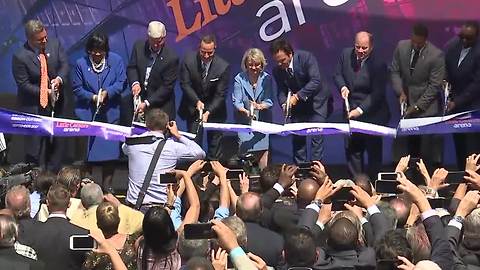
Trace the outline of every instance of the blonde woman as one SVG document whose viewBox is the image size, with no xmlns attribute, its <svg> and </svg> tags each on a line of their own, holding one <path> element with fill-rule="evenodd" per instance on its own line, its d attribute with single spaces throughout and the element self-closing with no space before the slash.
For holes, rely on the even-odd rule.
<svg viewBox="0 0 480 270">
<path fill-rule="evenodd" d="M 272 98 L 273 96 L 273 87 L 271 75 L 265 72 L 266 60 L 262 51 L 257 48 L 251 48 L 246 51 L 242 59 L 241 65 L 243 72 L 236 75 L 234 82 L 233 103 L 237 112 L 237 122 L 245 124 L 249 123 L 250 119 L 267 122 L 271 122 L 271 108 L 273 104 Z M 240 146 L 239 151 L 239 155 L 243 155 L 249 152 L 254 152 L 258 157 L 260 168 L 267 167 L 268 159 L 269 139 L 268 135 L 254 132 L 248 133 L 238 133 Z"/>
</svg>

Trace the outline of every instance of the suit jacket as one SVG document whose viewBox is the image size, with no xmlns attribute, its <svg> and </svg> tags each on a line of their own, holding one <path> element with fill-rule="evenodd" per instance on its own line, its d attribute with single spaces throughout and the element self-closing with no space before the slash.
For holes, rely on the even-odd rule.
<svg viewBox="0 0 480 270">
<path fill-rule="evenodd" d="M 183 94 L 178 114 L 181 118 L 189 120 L 197 118 L 198 114 L 196 110 L 196 104 L 198 100 L 202 101 L 205 105 L 204 111 L 210 111 L 209 119 L 220 122 L 225 121 L 226 117 L 225 95 L 229 85 L 230 71 L 229 64 L 218 55 L 214 56 L 210 65 L 205 82 L 202 80 L 201 59 L 197 51 L 187 54 L 181 66 L 180 73 L 180 84 Z"/>
<path fill-rule="evenodd" d="M 409 106 L 417 106 L 421 111 L 414 116 L 421 117 L 437 116 L 441 114 L 442 110 L 440 92 L 445 73 L 445 66 L 444 57 L 441 51 L 431 43 L 427 42 L 421 53 L 414 70 L 410 75 L 410 66 L 412 51 L 411 40 L 401 40 L 398 44 L 395 50 L 391 66 L 391 73 L 392 85 L 398 96 L 402 90 L 406 90 L 407 99 Z"/>
<path fill-rule="evenodd" d="M 13 55 L 12 66 L 12 72 L 17 85 L 17 104 L 22 111 L 35 114 L 39 114 L 40 102 L 39 96 L 40 88 L 40 61 L 37 52 L 26 43 Z M 47 59 L 48 74 L 50 81 L 58 76 L 62 79 L 64 86 L 67 81 L 69 69 L 68 58 L 57 39 L 49 39 L 46 46 L 45 51 Z M 61 89 L 58 102 L 57 100 L 55 111 L 57 115 L 61 114 L 63 107 L 63 89 Z"/>
<path fill-rule="evenodd" d="M 40 222 L 34 219 L 27 217 L 29 218 L 22 218 L 18 220 L 19 230 L 18 242 L 25 245 L 30 246 L 31 246 L 35 243 L 35 239 L 37 232 L 38 227 L 42 225 L 41 224 Z"/>
<path fill-rule="evenodd" d="M 463 46 L 458 37 L 449 42 L 445 53 L 446 71 L 446 76 L 452 87 L 451 93 L 451 97 L 456 106 L 452 112 L 453 113 L 471 110 L 480 108 L 480 43 L 477 41 L 475 45 L 474 45 L 458 67 L 458 63 Z"/>
<path fill-rule="evenodd" d="M 284 241 L 283 237 L 279 234 L 275 232 L 263 227 L 256 223 L 249 222 L 245 222 L 247 231 L 247 241 L 248 251 L 253 253 L 258 256 L 259 256 L 270 266 L 275 266 L 279 265 L 281 259 Z"/>
<path fill-rule="evenodd" d="M 37 252 L 38 258 L 46 263 L 46 269 L 59 270 L 67 270 L 80 269 L 85 259 L 85 251 L 72 251 L 69 247 L 69 239 L 71 235 L 86 235 L 90 232 L 84 229 L 72 224 L 66 219 L 59 217 L 49 217 L 46 222 L 41 224 L 37 229 L 35 242 L 32 246 L 35 250 Z"/>
<path fill-rule="evenodd" d="M 144 101 L 146 98 L 152 107 L 161 109 L 169 115 L 170 119 L 175 119 L 175 103 L 174 86 L 177 79 L 179 60 L 175 52 L 169 48 L 164 46 L 156 57 L 152 67 L 146 89 L 144 84 L 146 75 L 146 69 L 150 62 L 150 57 L 151 53 L 148 41 L 138 40 L 134 45 L 127 69 L 127 74 L 128 80 L 131 86 L 134 82 L 139 82 L 142 89 L 140 96 Z"/>
<path fill-rule="evenodd" d="M 334 80 L 338 90 L 345 86 L 350 90 L 348 98 L 351 110 L 358 107 L 363 110 L 363 114 L 356 120 L 378 124 L 384 124 L 388 122 L 389 118 L 389 113 L 387 103 L 385 97 L 385 93 L 387 78 L 387 67 L 385 63 L 377 58 L 374 50 L 364 61 L 359 71 L 355 72 L 357 61 L 357 57 L 354 48 L 345 48 L 341 54 L 336 69 Z"/>
<path fill-rule="evenodd" d="M 454 265 L 453 261 L 454 257 L 450 248 L 446 231 L 438 215 L 433 215 L 433 216 L 426 218 L 423 222 L 428 237 L 430 241 L 431 247 L 431 253 L 430 260 L 438 264 L 440 268 L 444 270 L 453 269 Z"/>
<path fill-rule="evenodd" d="M 453 256 L 453 269 L 458 270 L 476 270 L 480 269 L 480 265 L 478 263 L 478 256 L 473 256 L 477 261 L 471 264 L 473 262 L 465 262 L 461 256 L 458 250 L 460 246 L 462 236 L 461 232 L 457 227 L 450 225 L 446 226 L 446 231 L 451 252 Z"/>
<path fill-rule="evenodd" d="M 38 270 L 49 269 L 45 268 L 45 264 L 43 262 L 34 260 L 20 255 L 16 253 L 13 247 L 8 248 L 0 248 L 0 264 L 2 269 L 15 270 Z"/>
<path fill-rule="evenodd" d="M 328 102 L 331 98 L 331 95 L 327 87 L 323 85 L 323 81 L 320 74 L 318 64 L 314 55 L 308 51 L 296 50 L 293 56 L 293 65 L 294 79 L 290 80 L 287 71 L 277 66 L 273 68 L 273 74 L 277 83 L 279 104 L 283 104 L 286 102 L 288 91 L 290 90 L 300 98 L 299 102 L 292 110 L 292 116 L 309 116 L 310 121 L 314 121 L 328 117 Z M 315 116 L 322 116 L 319 118 Z"/>
</svg>

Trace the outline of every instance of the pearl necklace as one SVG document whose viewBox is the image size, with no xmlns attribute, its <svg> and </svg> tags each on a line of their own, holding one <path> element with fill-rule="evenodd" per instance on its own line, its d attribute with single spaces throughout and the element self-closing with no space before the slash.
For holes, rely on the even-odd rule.
<svg viewBox="0 0 480 270">
<path fill-rule="evenodd" d="M 101 73 L 105 68 L 106 64 L 105 58 L 103 58 L 99 64 L 96 64 L 93 60 L 91 56 L 89 56 L 89 59 L 92 65 L 92 67 L 93 71 L 97 73 Z"/>
</svg>

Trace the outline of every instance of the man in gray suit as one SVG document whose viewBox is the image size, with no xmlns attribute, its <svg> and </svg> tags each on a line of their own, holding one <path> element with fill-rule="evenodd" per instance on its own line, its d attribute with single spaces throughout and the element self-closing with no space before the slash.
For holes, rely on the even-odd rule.
<svg viewBox="0 0 480 270">
<path fill-rule="evenodd" d="M 405 118 L 412 118 L 438 116 L 442 114 L 441 95 L 441 87 L 445 72 L 445 68 L 444 57 L 441 51 L 431 43 L 427 41 L 428 35 L 428 30 L 425 25 L 417 23 L 413 28 L 413 32 L 410 40 L 400 40 L 394 52 L 393 60 L 391 66 L 391 75 L 393 87 L 399 97 L 399 102 L 408 104 L 403 116 Z M 407 138 L 407 153 L 414 157 L 419 157 L 421 153 L 423 159 L 430 165 L 440 164 L 442 160 L 442 138 L 437 135 L 423 135 L 421 136 L 411 136 Z"/>
<path fill-rule="evenodd" d="M 62 114 L 63 104 L 63 98 L 62 87 L 68 78 L 69 67 L 67 57 L 58 40 L 48 38 L 46 29 L 40 20 L 30 20 L 25 25 L 25 33 L 28 41 L 14 54 L 12 61 L 12 72 L 18 88 L 17 93 L 17 102 L 20 110 L 24 112 L 41 115 L 46 115 L 50 116 L 52 109 L 55 110 L 55 116 L 59 118 Z M 53 141 L 49 137 L 32 136 L 25 140 L 26 158 L 25 162 L 31 162 L 39 165 L 44 163 L 47 168 L 55 171 L 59 169 L 61 165 L 62 144 L 56 137 Z M 58 100 L 54 103 L 49 97 L 52 91 L 56 91 Z M 44 162 L 40 161 L 44 158 Z"/>
</svg>

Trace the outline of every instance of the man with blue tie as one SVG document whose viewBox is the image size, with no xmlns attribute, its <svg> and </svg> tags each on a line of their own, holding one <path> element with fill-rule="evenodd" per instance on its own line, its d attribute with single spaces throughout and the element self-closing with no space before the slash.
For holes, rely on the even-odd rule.
<svg viewBox="0 0 480 270">
<path fill-rule="evenodd" d="M 479 26 L 477 22 L 473 21 L 469 21 L 464 23 L 458 36 L 453 39 L 447 44 L 445 56 L 446 68 L 446 80 L 451 84 L 451 89 L 447 104 L 447 113 L 455 113 L 478 109 L 480 108 L 480 43 L 478 42 Z M 453 135 L 456 151 L 458 169 L 463 171 L 465 164 L 465 160 L 468 155 L 480 152 L 480 144 L 478 139 L 479 133 L 457 133 Z"/>
<path fill-rule="evenodd" d="M 389 121 L 389 113 L 387 104 L 385 98 L 385 91 L 387 79 L 387 66 L 385 62 L 380 60 L 373 52 L 373 35 L 367 32 L 363 31 L 356 34 L 354 44 L 354 48 L 350 47 L 343 50 L 339 59 L 336 69 L 334 80 L 337 87 L 341 92 L 341 96 L 348 101 L 351 109 L 347 114 L 348 119 L 377 124 L 384 125 Z M 351 176 L 353 177 L 361 173 L 368 173 L 371 178 L 381 169 L 382 161 L 382 137 L 363 134 L 351 134 L 346 143 L 346 155 L 348 170 Z M 364 167 L 363 156 L 365 151 L 368 153 L 368 171 Z"/>
<path fill-rule="evenodd" d="M 278 99 L 285 111 L 288 103 L 291 107 L 291 122 L 325 122 L 328 112 L 328 105 L 331 95 L 327 88 L 324 85 L 319 70 L 317 61 L 312 53 L 301 50 L 294 50 L 287 40 L 279 39 L 273 42 L 270 49 L 277 66 L 273 68 L 273 74 L 277 84 L 278 90 Z M 323 156 L 323 137 L 319 135 L 311 136 L 311 159 L 307 157 L 307 137 L 294 135 L 293 142 L 294 162 L 297 164 L 308 162 L 309 160 L 322 160 Z"/>
</svg>

